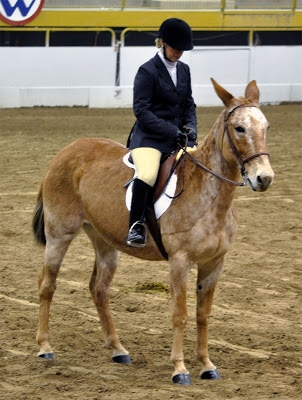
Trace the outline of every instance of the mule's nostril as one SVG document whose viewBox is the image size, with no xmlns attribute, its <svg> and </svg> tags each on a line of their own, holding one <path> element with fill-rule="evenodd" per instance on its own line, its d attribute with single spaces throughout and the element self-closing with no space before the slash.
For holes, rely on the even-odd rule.
<svg viewBox="0 0 302 400">
<path fill-rule="evenodd" d="M 257 176 L 257 183 L 261 189 L 262 191 L 267 190 L 270 185 L 272 181 L 272 177 L 268 175 L 266 176 Z"/>
</svg>

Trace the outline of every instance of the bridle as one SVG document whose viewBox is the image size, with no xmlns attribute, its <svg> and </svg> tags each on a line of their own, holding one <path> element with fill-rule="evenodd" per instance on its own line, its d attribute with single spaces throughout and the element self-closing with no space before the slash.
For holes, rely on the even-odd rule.
<svg viewBox="0 0 302 400">
<path fill-rule="evenodd" d="M 262 155 L 266 155 L 269 156 L 269 153 L 265 152 L 260 152 L 252 155 L 244 159 L 242 157 L 239 151 L 236 147 L 231 137 L 228 126 L 228 122 L 229 118 L 238 108 L 249 107 L 254 107 L 258 108 L 257 106 L 251 105 L 241 105 L 234 107 L 229 113 L 225 113 L 224 122 L 224 133 L 226 133 L 231 148 L 240 166 L 241 173 L 243 182 L 237 182 L 227 178 L 209 169 L 194 158 L 190 153 L 186 151 L 186 148 L 182 148 L 185 155 L 201 168 L 219 179 L 220 179 L 235 185 L 236 186 L 246 186 L 248 181 L 247 173 L 244 165 L 253 159 Z"/>
</svg>

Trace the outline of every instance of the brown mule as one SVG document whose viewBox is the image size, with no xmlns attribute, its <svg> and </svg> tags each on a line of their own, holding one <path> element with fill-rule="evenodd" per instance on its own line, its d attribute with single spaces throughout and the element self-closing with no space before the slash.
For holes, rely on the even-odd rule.
<svg viewBox="0 0 302 400">
<path fill-rule="evenodd" d="M 177 170 L 179 184 L 176 191 L 181 191 L 183 181 L 185 190 L 173 201 L 170 207 L 161 217 L 159 222 L 163 245 L 168 255 L 170 270 L 170 283 L 172 302 L 172 321 L 174 333 L 171 356 L 174 365 L 173 382 L 185 385 L 190 383 L 190 376 L 184 362 L 183 345 L 183 334 L 187 322 L 186 291 L 187 281 L 190 269 L 196 264 L 198 271 L 196 286 L 197 300 L 196 316 L 197 328 L 196 354 L 201 366 L 200 378 L 205 379 L 216 379 L 220 376 L 208 353 L 208 326 L 214 291 L 224 264 L 224 257 L 234 239 L 237 227 L 235 214 L 232 204 L 236 187 L 240 185 L 241 174 L 253 190 L 260 192 L 267 190 L 273 179 L 274 174 L 270 165 L 265 139 L 269 124 L 258 106 L 259 92 L 255 81 L 248 83 L 244 97 L 235 98 L 212 79 L 216 93 L 227 107 L 219 116 L 210 132 L 198 146 L 196 151 L 186 156 L 186 161 Z M 114 362 L 130 363 L 129 352 L 121 345 L 109 308 L 109 290 L 117 265 L 119 251 L 147 260 L 163 260 L 163 257 L 150 234 L 145 249 L 127 247 L 125 240 L 128 229 L 128 212 L 126 208 L 124 183 L 131 179 L 132 172 L 123 164 L 122 159 L 128 150 L 122 145 L 107 139 L 88 138 L 74 142 L 59 152 L 50 165 L 39 191 L 33 225 L 36 239 L 45 245 L 45 260 L 39 281 L 40 308 L 37 341 L 40 347 L 39 357 L 54 358 L 49 341 L 49 309 L 56 285 L 57 274 L 69 245 L 82 227 L 93 244 L 96 255 L 94 267 L 90 283 L 90 289 L 108 345 L 112 348 Z"/>
</svg>

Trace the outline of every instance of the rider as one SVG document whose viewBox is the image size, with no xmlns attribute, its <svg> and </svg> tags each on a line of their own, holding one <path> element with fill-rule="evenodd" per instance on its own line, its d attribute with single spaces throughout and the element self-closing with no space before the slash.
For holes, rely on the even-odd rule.
<svg viewBox="0 0 302 400">
<path fill-rule="evenodd" d="M 191 79 L 189 66 L 179 60 L 184 51 L 193 49 L 191 27 L 184 21 L 177 18 L 171 18 L 164 21 L 160 27 L 155 43 L 159 50 L 155 56 L 140 67 L 134 81 L 134 91 L 133 108 L 136 120 L 129 137 L 127 145 L 131 151 L 132 158 L 137 172 L 137 177 L 133 183 L 133 190 L 129 223 L 129 231 L 127 239 L 127 244 L 134 247 L 144 247 L 146 243 L 146 229 L 144 223 L 144 216 L 157 176 L 162 157 L 176 150 L 179 144 L 194 147 L 197 137 L 197 129 L 196 106 L 192 97 Z"/>
</svg>

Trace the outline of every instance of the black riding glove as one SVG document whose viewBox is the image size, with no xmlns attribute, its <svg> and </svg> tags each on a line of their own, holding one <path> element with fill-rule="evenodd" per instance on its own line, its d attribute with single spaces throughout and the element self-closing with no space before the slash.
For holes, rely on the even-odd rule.
<svg viewBox="0 0 302 400">
<path fill-rule="evenodd" d="M 178 144 L 182 147 L 185 147 L 187 144 L 187 134 L 178 129 L 176 136 L 176 140 Z"/>
<path fill-rule="evenodd" d="M 187 133 L 188 141 L 192 142 L 196 142 L 197 138 L 197 134 L 195 129 L 193 128 L 187 128 Z"/>
</svg>

